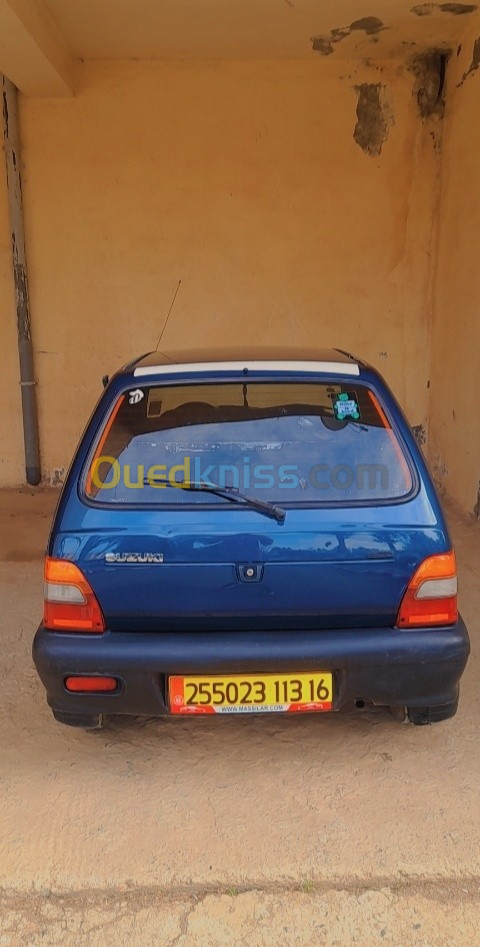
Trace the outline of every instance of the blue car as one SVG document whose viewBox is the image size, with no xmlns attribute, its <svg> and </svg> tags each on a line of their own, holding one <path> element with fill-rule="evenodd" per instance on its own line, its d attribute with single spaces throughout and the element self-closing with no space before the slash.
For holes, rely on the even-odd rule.
<svg viewBox="0 0 480 947">
<path fill-rule="evenodd" d="M 317 713 L 375 706 L 389 707 L 397 718 L 424 725 L 455 715 L 460 681 L 469 653 L 469 637 L 458 611 L 455 555 L 436 491 L 408 423 L 383 379 L 374 369 L 343 351 L 264 350 L 151 353 L 128 364 L 110 380 L 92 415 L 73 460 L 56 511 L 45 562 L 44 617 L 34 640 L 33 657 L 55 719 L 74 726 L 99 729 L 110 715 L 179 715 L 254 713 Z"/>
</svg>

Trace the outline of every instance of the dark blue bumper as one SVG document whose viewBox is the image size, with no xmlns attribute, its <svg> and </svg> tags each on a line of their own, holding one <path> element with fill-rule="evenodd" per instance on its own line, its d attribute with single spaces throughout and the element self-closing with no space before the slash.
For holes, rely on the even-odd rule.
<svg viewBox="0 0 480 947">
<path fill-rule="evenodd" d="M 55 712 L 77 714 L 125 714 L 155 716 L 167 714 L 166 683 L 169 673 L 239 673 L 269 671 L 331 670 L 334 675 L 334 709 L 338 710 L 358 699 L 375 704 L 422 707 L 454 703 L 457 699 L 459 682 L 469 654 L 469 637 L 461 618 L 456 625 L 442 629 L 397 630 L 393 628 L 309 631 L 141 633 L 65 634 L 38 629 L 33 646 L 34 663 L 47 692 L 48 703 Z M 120 688 L 113 694 L 78 695 L 67 692 L 64 683 L 66 676 L 101 674 L 118 677 Z"/>
</svg>

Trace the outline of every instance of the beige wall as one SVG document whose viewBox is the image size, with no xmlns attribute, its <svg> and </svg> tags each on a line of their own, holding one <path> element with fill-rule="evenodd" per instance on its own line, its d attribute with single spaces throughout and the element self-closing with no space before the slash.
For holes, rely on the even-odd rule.
<svg viewBox="0 0 480 947">
<path fill-rule="evenodd" d="M 436 272 L 435 319 L 432 340 L 432 365 L 430 395 L 430 461 L 441 486 L 467 511 L 480 516 L 480 257 L 479 251 L 480 219 L 480 125 L 478 118 L 480 95 L 480 71 L 473 70 L 464 78 L 472 60 L 475 38 L 474 33 L 463 42 L 460 55 L 452 61 L 449 79 L 443 158 L 439 237 Z"/>
<path fill-rule="evenodd" d="M 306 62 L 188 64 L 184 63 L 94 63 L 84 66 L 78 92 L 72 99 L 23 99 L 21 108 L 27 245 L 38 390 L 43 471 L 49 480 L 61 476 L 100 389 L 100 377 L 135 355 L 154 348 L 178 280 L 183 280 L 162 344 L 171 346 L 250 341 L 340 346 L 369 359 L 384 372 L 414 424 L 426 425 L 434 211 L 438 184 L 438 128 L 420 120 L 412 92 L 413 76 L 398 62 L 368 67 L 318 59 Z M 387 138 L 379 156 L 368 154 L 354 141 L 357 99 L 355 84 L 380 82 Z M 8 358 L 8 376 L 0 376 L 0 397 L 10 403 L 0 483 L 16 483 L 21 477 L 22 456 L 18 430 L 13 436 L 12 420 L 19 424 L 16 358 Z M 15 336 L 8 269 L 3 251 L 0 278 L 0 314 L 10 350 Z"/>
</svg>

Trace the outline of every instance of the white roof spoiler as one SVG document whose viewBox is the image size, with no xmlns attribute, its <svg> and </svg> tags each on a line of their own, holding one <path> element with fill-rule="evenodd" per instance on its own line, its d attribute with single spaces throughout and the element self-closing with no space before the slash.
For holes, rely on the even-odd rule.
<svg viewBox="0 0 480 947">
<path fill-rule="evenodd" d="M 201 362 L 178 364 L 173 363 L 156 365 L 140 366 L 134 369 L 134 377 L 145 377 L 162 374 L 175 375 L 180 374 L 226 372 L 233 371 L 241 372 L 245 370 L 256 372 L 278 372 L 335 374 L 349 376 L 358 376 L 360 372 L 359 365 L 353 361 L 349 362 L 323 361 L 267 361 L 236 361 L 214 362 Z"/>
</svg>

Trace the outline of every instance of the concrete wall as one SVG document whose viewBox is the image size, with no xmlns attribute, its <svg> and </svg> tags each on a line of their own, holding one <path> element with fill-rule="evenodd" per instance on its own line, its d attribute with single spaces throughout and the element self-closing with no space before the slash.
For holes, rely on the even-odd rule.
<svg viewBox="0 0 480 947">
<path fill-rule="evenodd" d="M 398 61 L 372 67 L 318 60 L 305 62 L 187 64 L 183 63 L 92 63 L 84 66 L 77 96 L 71 99 L 23 99 L 21 109 L 26 227 L 39 405 L 43 471 L 48 480 L 61 478 L 99 390 L 101 376 L 138 353 L 154 348 L 179 278 L 183 281 L 162 343 L 165 347 L 248 341 L 340 346 L 359 354 L 381 367 L 414 424 L 427 425 L 433 241 L 439 167 L 439 123 L 420 119 L 410 71 Z M 0 377 L 0 397 L 10 399 L 0 483 L 14 483 L 20 480 L 22 457 L 18 429 L 20 421 L 15 359 L 8 357 L 8 378 Z M 13 347 L 12 308 L 4 254 L 0 274 L 1 320 L 7 324 L 8 347 Z"/>
<path fill-rule="evenodd" d="M 435 317 L 432 339 L 430 402 L 430 460 L 439 483 L 464 509 L 480 518 L 480 270 L 479 247 L 480 219 L 480 125 L 478 121 L 478 109 L 480 98 L 480 41 L 474 33 L 463 42 L 459 55 L 451 61 L 444 140 L 439 233 L 436 272 Z"/>
</svg>

